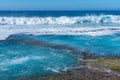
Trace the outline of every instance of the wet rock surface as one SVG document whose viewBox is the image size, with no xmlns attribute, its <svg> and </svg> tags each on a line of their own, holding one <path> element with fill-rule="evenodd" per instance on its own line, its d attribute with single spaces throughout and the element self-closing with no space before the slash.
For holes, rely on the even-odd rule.
<svg viewBox="0 0 120 80">
<path fill-rule="evenodd" d="M 27 78 L 23 78 L 18 80 L 120 80 L 120 75 L 109 72 L 106 72 L 95 69 L 88 67 L 82 67 L 80 68 L 71 70 L 64 73 L 52 75 L 51 76 L 41 77 Z"/>
<path fill-rule="evenodd" d="M 22 78 L 18 80 L 120 80 L 120 76 L 119 67 L 120 69 L 119 65 L 120 65 L 119 63 L 120 59 L 118 58 L 98 58 L 96 59 L 88 59 L 81 62 L 80 65 L 82 65 L 82 66 L 75 69 L 72 69 L 62 73 L 52 75 L 41 77 L 37 76 L 39 77 L 26 78 Z"/>
<path fill-rule="evenodd" d="M 73 54 L 77 54 L 79 57 L 79 55 L 82 56 L 82 60 L 79 61 L 78 66 L 80 68 L 76 68 L 74 69 L 68 70 L 65 72 L 64 72 L 57 74 L 50 75 L 41 77 L 41 76 L 26 78 L 20 78 L 17 80 L 120 80 L 120 58 L 105 58 L 107 57 L 101 58 L 93 58 L 93 55 L 90 54 L 90 52 L 86 52 L 77 50 L 71 47 L 62 45 L 55 45 L 51 44 L 38 41 L 33 40 L 21 39 L 12 39 L 8 38 L 7 41 L 21 42 L 23 43 L 24 41 L 24 43 L 36 46 L 48 47 L 58 49 L 68 50 L 72 52 Z"/>
</svg>

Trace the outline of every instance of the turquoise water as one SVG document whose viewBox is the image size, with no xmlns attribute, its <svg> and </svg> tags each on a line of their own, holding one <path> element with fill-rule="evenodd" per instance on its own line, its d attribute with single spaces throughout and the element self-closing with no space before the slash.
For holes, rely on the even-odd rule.
<svg viewBox="0 0 120 80">
<path fill-rule="evenodd" d="M 96 57 L 116 57 L 120 58 L 120 11 L 0 11 L 0 80 L 15 80 L 19 78 L 25 77 L 29 77 L 42 76 L 51 74 L 58 73 L 65 71 L 68 69 L 75 68 L 79 66 L 77 64 L 79 59 L 83 57 L 80 55 L 76 55 L 76 51 L 78 54 L 81 50 L 82 51 L 89 53 L 95 56 Z"/>
<path fill-rule="evenodd" d="M 46 47 L 34 46 L 22 43 L 14 42 L 4 41 L 0 41 L 0 80 L 13 80 L 17 78 L 28 77 L 40 76 L 45 75 L 56 73 L 58 73 L 62 71 L 66 71 L 66 70 L 74 67 L 75 66 L 78 59 L 77 59 L 76 55 L 73 54 L 69 51 L 57 49 L 48 48 Z"/>
<path fill-rule="evenodd" d="M 34 35 L 34 40 L 38 40 L 43 41 L 49 43 L 63 45 L 69 46 L 74 48 L 78 50 L 81 50 L 86 51 L 84 50 L 90 51 L 90 53 L 94 54 L 96 56 L 101 56 L 116 57 L 120 57 L 120 35 L 118 34 L 113 34 L 115 35 L 101 36 L 56 36 L 58 35 L 51 36 L 53 35 L 49 36 L 51 35 L 47 36 L 35 36 Z M 33 36 L 29 36 L 29 38 L 32 38 Z"/>
<path fill-rule="evenodd" d="M 78 59 L 77 55 L 76 55 L 69 50 L 63 49 L 55 49 L 51 47 L 47 47 L 38 45 L 31 44 L 29 44 L 33 42 L 26 43 L 23 41 L 18 42 L 16 41 L 9 41 L 5 40 L 7 41 L 0 41 L 0 78 L 3 80 L 8 79 L 12 79 L 24 77 L 29 77 L 41 75 L 46 75 L 54 73 L 60 73 L 58 72 L 64 71 L 71 68 L 74 68 L 78 60 Z M 42 36 L 24 35 L 15 35 L 8 38 L 13 40 L 16 39 L 30 39 L 28 40 L 33 39 L 33 40 L 42 42 L 47 43 L 51 45 L 63 45 L 74 48 L 75 49 L 81 51 L 86 50 L 93 54 L 97 56 L 118 57 L 120 57 L 120 53 L 119 55 L 120 49 L 120 39 L 119 35 L 105 36 L 94 37 L 88 36 L 62 36 L 52 35 Z"/>
</svg>

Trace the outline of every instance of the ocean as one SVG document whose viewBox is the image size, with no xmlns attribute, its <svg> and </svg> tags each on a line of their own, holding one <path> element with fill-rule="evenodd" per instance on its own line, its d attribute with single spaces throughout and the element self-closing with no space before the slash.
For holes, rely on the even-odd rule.
<svg viewBox="0 0 120 80">
<path fill-rule="evenodd" d="M 56 73 L 60 73 L 68 70 L 69 69 L 73 69 L 79 67 L 81 66 L 79 65 L 78 67 L 78 61 L 84 58 L 83 57 L 82 55 L 77 55 L 81 52 L 85 52 L 90 54 L 96 57 L 115 57 L 120 58 L 120 11 L 0 11 L 0 80 L 12 80 L 27 77 L 41 76 L 48 75 Z"/>
</svg>

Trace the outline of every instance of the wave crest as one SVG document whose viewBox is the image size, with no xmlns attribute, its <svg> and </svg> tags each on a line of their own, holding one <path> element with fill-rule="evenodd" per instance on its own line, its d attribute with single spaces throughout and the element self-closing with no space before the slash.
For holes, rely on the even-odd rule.
<svg viewBox="0 0 120 80">
<path fill-rule="evenodd" d="M 92 23 L 96 24 L 105 23 L 120 23 L 120 16 L 114 15 L 102 15 L 98 16 L 92 15 L 90 16 L 89 14 L 88 16 L 84 16 L 70 17 L 65 16 L 57 17 L 0 17 L 0 25 L 31 25 L 46 24 L 77 24 Z"/>
</svg>

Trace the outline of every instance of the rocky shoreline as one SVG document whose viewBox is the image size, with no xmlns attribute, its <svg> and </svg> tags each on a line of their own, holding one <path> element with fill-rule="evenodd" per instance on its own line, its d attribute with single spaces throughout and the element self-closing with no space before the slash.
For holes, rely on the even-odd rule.
<svg viewBox="0 0 120 80">
<path fill-rule="evenodd" d="M 38 46 L 47 47 L 57 49 L 61 49 L 70 51 L 74 54 L 78 55 L 78 56 L 80 55 L 81 60 L 79 60 L 77 66 L 79 67 L 74 69 L 68 70 L 65 72 L 59 73 L 58 75 L 58 73 L 51 75 L 41 77 L 41 76 L 26 78 L 20 78 L 17 80 L 120 80 L 120 58 L 103 57 L 95 57 L 89 52 L 84 51 L 80 51 L 68 46 L 62 45 L 56 45 L 43 42 L 37 41 L 30 39 L 16 39 L 8 38 L 7 41 L 11 41 L 29 44 L 31 45 Z"/>
<path fill-rule="evenodd" d="M 118 58 L 99 58 L 97 59 L 90 59 L 83 61 L 82 66 L 74 69 L 72 69 L 62 73 L 50 75 L 49 76 L 41 77 L 37 76 L 39 77 L 26 78 L 22 78 L 18 80 L 120 80 L 120 74 L 119 69 L 120 71 L 120 65 L 119 63 L 120 59 Z M 113 64 L 108 63 L 110 62 Z"/>
</svg>

